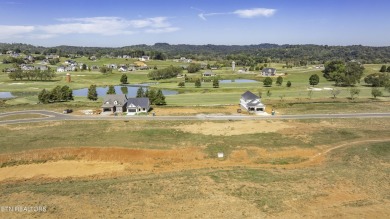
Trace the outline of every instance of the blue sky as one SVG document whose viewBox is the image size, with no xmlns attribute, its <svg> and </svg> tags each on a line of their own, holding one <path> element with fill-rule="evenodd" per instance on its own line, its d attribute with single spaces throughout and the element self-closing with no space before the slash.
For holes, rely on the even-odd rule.
<svg viewBox="0 0 390 219">
<path fill-rule="evenodd" d="M 25 43 L 44 46 L 70 45 L 77 46 L 93 46 L 116 47 L 139 44 L 151 44 L 162 42 L 173 44 L 192 44 L 243 45 L 267 43 L 284 44 L 354 45 L 390 46 L 390 1 L 386 0 L 242 0 L 151 0 L 144 1 L 126 0 L 93 1 L 89 0 L 69 0 L 65 1 L 43 0 L 0 0 L 0 42 L 14 43 Z"/>
</svg>

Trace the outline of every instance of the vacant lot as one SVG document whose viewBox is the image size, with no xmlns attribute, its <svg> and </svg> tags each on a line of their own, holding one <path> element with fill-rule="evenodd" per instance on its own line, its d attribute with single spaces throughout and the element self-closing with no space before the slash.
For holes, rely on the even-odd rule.
<svg viewBox="0 0 390 219">
<path fill-rule="evenodd" d="M 389 177 L 390 169 L 390 119 L 342 119 L 287 121 L 221 121 L 217 122 L 181 121 L 115 121 L 55 122 L 9 125 L 0 125 L 0 164 L 0 176 L 1 206 L 47 206 L 47 213 L 29 213 L 1 212 L 1 217 L 12 218 L 41 217 L 46 218 L 57 218 L 94 217 L 98 214 L 105 218 L 117 217 L 136 218 L 206 217 L 210 218 L 309 217 L 362 217 L 384 218 L 389 215 L 390 193 Z M 217 152 L 224 152 L 224 158 L 217 158 Z"/>
</svg>

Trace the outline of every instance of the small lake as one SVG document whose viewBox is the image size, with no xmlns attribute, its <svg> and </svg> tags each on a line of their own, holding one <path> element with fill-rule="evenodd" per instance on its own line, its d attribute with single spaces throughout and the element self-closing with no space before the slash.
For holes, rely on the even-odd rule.
<svg viewBox="0 0 390 219">
<path fill-rule="evenodd" d="M 10 93 L 12 92 L 0 92 L 0 99 L 1 99 L 11 98 L 16 97 Z"/>
<path fill-rule="evenodd" d="M 126 94 L 128 98 L 129 97 L 135 97 L 137 93 L 137 91 L 140 86 L 114 86 L 117 95 L 118 94 Z M 81 89 L 73 90 L 73 96 L 79 96 L 86 97 L 88 93 L 88 88 L 85 88 Z M 96 88 L 98 96 L 100 97 L 105 96 L 108 90 L 108 86 L 106 87 L 98 87 Z M 162 93 L 166 96 L 172 95 L 176 95 L 179 93 L 176 91 L 172 90 L 168 90 L 162 89 Z M 141 85 L 145 91 L 147 88 L 147 86 L 143 85 Z"/>
<path fill-rule="evenodd" d="M 219 83 L 258 83 L 258 81 L 249 79 L 233 79 L 229 80 L 219 80 Z"/>
</svg>

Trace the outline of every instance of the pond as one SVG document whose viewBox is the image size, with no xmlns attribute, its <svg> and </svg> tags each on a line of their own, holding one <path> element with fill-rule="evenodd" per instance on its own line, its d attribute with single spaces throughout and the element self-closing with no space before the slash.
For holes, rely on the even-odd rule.
<svg viewBox="0 0 390 219">
<path fill-rule="evenodd" d="M 138 88 L 142 86 L 145 91 L 147 88 L 148 87 L 144 85 L 140 85 L 138 86 L 114 86 L 117 95 L 118 94 L 126 94 L 128 98 L 129 97 L 135 97 L 137 93 Z M 85 88 L 81 89 L 73 90 L 73 96 L 79 96 L 86 97 L 88 93 L 88 88 Z M 106 87 L 97 87 L 97 92 L 98 96 L 105 96 L 108 90 L 108 86 Z M 178 93 L 177 91 L 171 90 L 162 89 L 162 93 L 166 96 L 173 95 L 177 95 Z"/>
<path fill-rule="evenodd" d="M 219 80 L 219 83 L 258 83 L 258 81 L 249 79 L 231 79 L 227 80 Z"/>
<path fill-rule="evenodd" d="M 11 98 L 16 97 L 10 93 L 12 92 L 0 92 L 0 99 L 4 99 Z"/>
</svg>

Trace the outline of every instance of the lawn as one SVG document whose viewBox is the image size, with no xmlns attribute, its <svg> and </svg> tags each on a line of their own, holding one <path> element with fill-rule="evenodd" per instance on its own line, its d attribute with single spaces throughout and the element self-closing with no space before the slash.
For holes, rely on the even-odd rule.
<svg viewBox="0 0 390 219">
<path fill-rule="evenodd" d="M 276 67 L 278 73 L 286 73 L 283 77 L 283 84 L 280 86 L 275 85 L 276 77 L 273 78 L 274 82 L 271 87 L 267 87 L 263 86 L 262 81 L 264 78 L 252 73 L 234 73 L 228 68 L 224 68 L 219 70 L 215 70 L 219 79 L 231 80 L 235 81 L 231 83 L 220 83 L 218 88 L 212 88 L 212 82 L 203 82 L 201 88 L 195 88 L 194 82 L 187 82 L 184 88 L 178 88 L 178 82 L 185 80 L 182 78 L 175 78 L 157 81 L 150 80 L 147 76 L 148 71 L 145 70 L 126 73 L 130 84 L 138 84 L 148 82 L 157 83 L 150 86 L 161 89 L 169 89 L 178 91 L 180 95 L 170 96 L 167 97 L 167 104 L 175 106 L 202 105 L 231 104 L 237 104 L 241 94 L 248 90 L 256 94 L 261 93 L 264 102 L 280 100 L 285 100 L 299 102 L 309 100 L 315 102 L 330 98 L 332 96 L 329 89 L 335 88 L 333 82 L 327 81 L 322 75 L 321 69 L 314 68 L 316 66 L 300 67 L 295 67 L 291 69 L 283 69 L 280 64 L 275 63 L 270 65 Z M 8 105 L 29 104 L 35 104 L 37 101 L 37 95 L 40 90 L 44 89 L 51 89 L 55 86 L 60 85 L 60 86 L 67 85 L 74 89 L 85 88 L 93 84 L 100 86 L 113 85 L 118 85 L 122 73 L 114 70 L 112 74 L 105 74 L 95 71 L 80 71 L 71 73 L 72 83 L 65 83 L 65 77 L 66 73 L 57 73 L 57 77 L 52 81 L 14 81 L 9 79 L 6 73 L 0 73 L 0 92 L 12 92 L 17 98 L 7 101 Z M 112 59 L 104 58 L 95 62 L 84 57 L 75 59 L 81 63 L 102 65 L 109 63 L 126 64 L 134 62 L 136 59 Z M 356 97 L 361 100 L 371 102 L 371 87 L 365 86 L 363 80 L 360 85 L 356 85 L 360 90 L 360 94 Z M 146 63 L 152 66 L 156 66 L 162 68 L 172 65 L 181 65 L 182 63 L 167 61 L 152 60 Z M 316 91 L 309 91 L 308 79 L 312 74 L 316 74 L 320 76 L 320 82 L 316 87 Z M 365 75 L 378 71 L 382 64 L 370 64 L 365 66 Z M 349 87 L 339 87 L 340 93 L 337 98 L 347 100 L 350 96 Z M 238 79 L 251 79 L 259 82 L 247 83 L 234 82 Z M 188 78 L 200 78 L 201 72 L 192 74 L 187 74 Z M 384 101 L 388 100 L 388 93 L 384 92 L 385 97 L 379 97 L 378 99 Z M 292 85 L 289 89 L 286 86 L 287 81 L 291 81 Z M 1 65 L 3 69 L 7 65 Z M 85 99 L 87 106 L 89 101 Z"/>
</svg>

